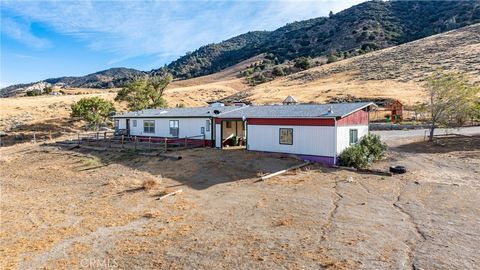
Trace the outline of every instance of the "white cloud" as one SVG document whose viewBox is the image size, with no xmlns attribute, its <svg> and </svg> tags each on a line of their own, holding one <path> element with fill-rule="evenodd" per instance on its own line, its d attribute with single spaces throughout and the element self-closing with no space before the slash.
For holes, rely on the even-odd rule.
<svg viewBox="0 0 480 270">
<path fill-rule="evenodd" d="M 33 34 L 30 29 L 30 25 L 17 22 L 11 19 L 2 17 L 1 22 L 1 32 L 18 41 L 24 44 L 37 48 L 45 48 L 51 45 L 50 41 L 47 39 L 38 37 Z"/>
<path fill-rule="evenodd" d="M 182 1 L 167 2 L 163 1 L 152 2 L 128 1 L 88 1 L 78 2 L 74 1 L 22 2 L 3 2 L 4 6 L 9 10 L 30 21 L 43 23 L 51 27 L 57 32 L 85 41 L 90 49 L 94 50 L 111 52 L 118 56 L 112 63 L 134 57 L 151 55 L 160 61 L 168 60 L 209 43 L 218 42 L 245 32 L 255 30 L 273 30 L 290 22 L 321 16 L 326 16 L 330 10 L 336 12 L 362 1 L 358 0 L 350 0 L 342 1 L 326 0 L 322 1 Z M 45 40 L 36 37 L 23 30 L 18 33 L 7 33 L 21 37 L 24 41 L 40 46 L 45 45 Z"/>
</svg>

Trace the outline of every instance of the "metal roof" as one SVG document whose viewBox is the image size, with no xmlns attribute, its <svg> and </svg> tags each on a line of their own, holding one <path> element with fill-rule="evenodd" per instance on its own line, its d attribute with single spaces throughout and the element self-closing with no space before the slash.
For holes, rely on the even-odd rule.
<svg viewBox="0 0 480 270">
<path fill-rule="evenodd" d="M 229 112 L 243 108 L 239 106 L 216 106 L 214 107 L 204 107 L 182 108 L 169 108 L 151 109 L 147 109 L 139 111 L 129 112 L 113 116 L 115 118 L 143 118 L 152 117 L 156 118 L 189 117 L 216 117 L 226 112 Z"/>
<path fill-rule="evenodd" d="M 188 117 L 206 117 L 229 118 L 317 118 L 330 118 L 343 117 L 357 111 L 369 106 L 377 106 L 371 102 L 359 102 L 357 103 L 339 103 L 319 104 L 287 105 L 237 106 L 198 107 L 194 108 L 176 108 L 154 109 L 148 109 L 140 111 L 126 113 L 114 116 L 114 118 L 146 118 L 150 117 L 157 118 Z"/>
<path fill-rule="evenodd" d="M 243 107 L 243 109 L 224 113 L 218 116 L 220 118 L 240 118 L 244 117 L 249 118 L 324 118 L 343 117 L 357 111 L 369 106 L 377 106 L 371 102 L 360 102 L 358 103 L 342 103 L 320 104 L 290 105 L 250 106 Z"/>
</svg>

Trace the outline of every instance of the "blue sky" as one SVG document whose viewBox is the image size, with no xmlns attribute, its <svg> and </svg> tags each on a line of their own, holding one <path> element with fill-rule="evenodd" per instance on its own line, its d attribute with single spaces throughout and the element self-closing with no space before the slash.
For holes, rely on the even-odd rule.
<svg viewBox="0 0 480 270">
<path fill-rule="evenodd" d="M 53 77 L 66 76 L 79 76 L 114 67 L 126 67 L 147 70 L 158 68 L 186 53 L 206 44 L 218 42 L 249 31 L 260 30 L 273 30 L 290 22 L 328 15 L 329 11 L 337 12 L 358 3 L 363 0 L 348 0 L 342 1 L 328 0 L 306 1 L 140 1 L 16 1 L 0 0 L 1 29 L 0 82 L 1 87 L 13 84 L 31 82 Z"/>
</svg>

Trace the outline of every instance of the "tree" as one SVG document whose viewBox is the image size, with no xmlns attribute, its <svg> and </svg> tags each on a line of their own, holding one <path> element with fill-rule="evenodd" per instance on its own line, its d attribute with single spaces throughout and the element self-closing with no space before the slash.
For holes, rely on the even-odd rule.
<svg viewBox="0 0 480 270">
<path fill-rule="evenodd" d="M 338 59 L 334 54 L 330 54 L 327 59 L 327 63 L 332 63 L 338 61 Z"/>
<path fill-rule="evenodd" d="M 163 98 L 164 91 L 168 85 L 173 79 L 172 75 L 168 74 L 164 76 L 156 76 L 144 79 L 139 79 L 132 82 L 118 92 L 116 98 L 115 96 L 115 101 L 122 101 L 127 102 L 129 109 L 136 111 L 146 109 L 162 107 L 166 107 L 166 102 Z"/>
<path fill-rule="evenodd" d="M 415 119 L 417 121 L 419 117 L 420 116 L 428 111 L 428 104 L 426 103 L 417 102 L 414 107 Z"/>
<path fill-rule="evenodd" d="M 98 97 L 92 97 L 88 98 L 82 98 L 77 102 L 71 105 L 71 117 L 79 117 L 86 121 L 89 125 L 93 126 L 95 130 L 102 124 L 106 123 L 108 119 L 112 112 L 115 112 L 115 108 L 112 102 Z"/>
<path fill-rule="evenodd" d="M 284 72 L 282 68 L 277 66 L 273 68 L 272 73 L 275 76 L 284 76 Z"/>
<path fill-rule="evenodd" d="M 430 136 L 429 140 L 432 142 L 435 128 L 439 124 L 449 126 L 453 123 L 457 123 L 467 115 L 474 104 L 475 99 L 480 90 L 480 88 L 470 85 L 465 75 L 458 73 L 448 73 L 441 71 L 437 71 L 427 79 L 426 89 L 429 97 L 428 108 L 431 117 L 430 128 Z"/>
<path fill-rule="evenodd" d="M 296 59 L 295 60 L 294 66 L 303 70 L 309 69 L 311 66 L 311 64 L 309 58 L 305 57 L 301 57 Z"/>
</svg>

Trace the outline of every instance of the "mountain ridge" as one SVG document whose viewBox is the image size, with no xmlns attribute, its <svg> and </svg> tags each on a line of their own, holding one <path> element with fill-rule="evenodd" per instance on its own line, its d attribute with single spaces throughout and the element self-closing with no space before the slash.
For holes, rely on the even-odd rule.
<svg viewBox="0 0 480 270">
<path fill-rule="evenodd" d="M 166 68 L 178 79 L 188 79 L 213 74 L 260 54 L 270 54 L 273 62 L 277 64 L 300 57 L 314 57 L 332 55 L 339 59 L 347 58 L 380 49 L 394 46 L 475 23 L 480 22 L 480 0 L 470 1 L 368 1 L 349 8 L 327 17 L 321 17 L 290 23 L 273 31 L 252 31 L 239 35 L 218 43 L 206 45 L 171 62 Z M 133 79 L 151 74 L 163 74 L 166 70 L 162 68 L 146 71 L 120 67 L 105 70 L 77 77 L 69 76 L 48 79 L 32 83 L 13 85 L 0 89 L 0 96 L 4 97 L 21 94 L 37 84 L 63 85 L 67 87 L 98 88 L 111 88 L 122 87 Z"/>
</svg>

